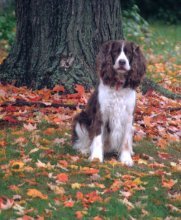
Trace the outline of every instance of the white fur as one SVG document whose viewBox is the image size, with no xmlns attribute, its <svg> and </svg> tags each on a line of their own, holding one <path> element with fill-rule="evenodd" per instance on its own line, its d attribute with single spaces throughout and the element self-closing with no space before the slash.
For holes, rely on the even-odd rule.
<svg viewBox="0 0 181 220">
<path fill-rule="evenodd" d="M 123 163 L 128 166 L 133 166 L 133 159 L 132 161 L 131 155 L 129 151 L 123 151 L 121 155 L 120 156 L 119 160 Z"/>
<path fill-rule="evenodd" d="M 117 90 L 108 86 L 103 84 L 101 81 L 98 90 L 98 99 L 100 104 L 100 108 L 103 118 L 103 123 L 109 122 L 110 130 L 110 137 L 109 142 L 111 146 L 108 148 L 112 151 L 115 151 L 121 154 L 120 159 L 123 162 L 128 165 L 132 165 L 133 163 L 131 158 L 131 154 L 133 153 L 132 147 L 133 125 L 132 126 L 133 120 L 133 114 L 135 105 L 136 97 L 136 93 L 133 89 L 129 88 L 120 88 Z M 103 135 L 103 141 L 104 139 L 104 133 Z"/>
<path fill-rule="evenodd" d="M 91 153 L 91 155 L 89 159 L 91 160 L 91 161 L 95 159 L 99 159 L 100 162 L 103 162 L 103 147 L 102 136 L 101 134 L 95 137 L 94 138 L 90 147 Z"/>
<path fill-rule="evenodd" d="M 81 127 L 79 123 L 77 123 L 75 127 L 75 131 L 76 131 L 78 137 L 75 143 L 74 144 L 73 148 L 79 151 L 83 154 L 88 154 L 90 151 L 90 141 L 87 129 L 82 125 Z"/>
<path fill-rule="evenodd" d="M 90 160 L 98 159 L 103 163 L 104 147 L 104 143 L 106 134 L 104 127 L 108 121 L 110 129 L 109 140 L 109 151 L 118 152 L 120 161 L 129 166 L 133 166 L 133 162 L 131 156 L 133 153 L 132 147 L 133 125 L 133 114 L 135 106 L 136 97 L 136 93 L 133 89 L 129 88 L 122 88 L 116 89 L 106 85 L 105 86 L 101 80 L 98 89 L 98 99 L 100 106 L 100 110 L 102 114 L 103 120 L 102 130 L 100 135 L 94 137 L 91 144 L 89 137 L 88 132 L 84 126 L 80 126 L 79 122 L 76 125 L 75 130 L 78 136 L 78 138 L 73 147 L 78 150 L 84 154 L 90 153 Z"/>
<path fill-rule="evenodd" d="M 124 43 L 123 43 L 120 54 L 119 55 L 115 62 L 114 66 L 112 67 L 116 70 L 119 69 L 120 65 L 119 67 L 119 62 L 120 60 L 124 60 L 125 61 L 125 65 L 124 66 L 125 70 L 119 70 L 117 71 L 122 72 L 129 71 L 131 69 L 128 58 L 127 57 L 124 51 Z"/>
</svg>

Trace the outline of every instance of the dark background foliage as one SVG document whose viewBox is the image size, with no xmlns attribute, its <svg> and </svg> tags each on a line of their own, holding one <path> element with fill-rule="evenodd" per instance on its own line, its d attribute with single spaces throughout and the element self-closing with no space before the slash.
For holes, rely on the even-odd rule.
<svg viewBox="0 0 181 220">
<path fill-rule="evenodd" d="M 181 1 L 179 0 L 159 0 L 155 1 L 151 0 L 122 0 L 122 8 L 127 10 L 128 9 L 134 5 L 136 4 L 139 7 L 140 11 L 140 15 L 147 20 L 159 20 L 168 23 L 179 23 L 181 20 L 181 10 L 179 10 L 181 5 Z"/>
<path fill-rule="evenodd" d="M 159 0 L 155 1 L 151 0 L 121 0 L 123 12 L 123 18 L 127 21 L 123 23 L 124 27 L 123 26 L 125 35 L 129 34 L 129 30 L 135 29 L 135 33 L 139 33 L 141 28 L 147 30 L 147 25 L 146 21 L 157 21 L 170 24 L 177 24 L 181 22 L 181 10 L 179 10 L 181 2 L 180 0 Z M 14 39 L 15 33 L 16 32 L 12 30 L 15 28 L 16 21 L 15 20 L 15 14 L 14 10 L 15 0 L 0 0 L 0 40 L 4 39 L 8 41 L 9 45 L 11 45 Z M 7 50 L 9 47 L 7 44 Z"/>
</svg>

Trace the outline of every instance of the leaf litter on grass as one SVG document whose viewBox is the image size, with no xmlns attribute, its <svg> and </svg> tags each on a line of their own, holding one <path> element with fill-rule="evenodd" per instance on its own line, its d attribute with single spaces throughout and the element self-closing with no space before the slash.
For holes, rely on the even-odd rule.
<svg viewBox="0 0 181 220">
<path fill-rule="evenodd" d="M 181 164 L 179 143 L 181 134 L 180 119 L 181 113 L 179 101 L 165 98 L 153 91 L 149 91 L 144 95 L 138 90 L 135 118 L 135 133 L 136 153 L 133 158 L 135 164 L 133 168 L 126 167 L 113 157 L 106 159 L 102 165 L 96 161 L 90 163 L 85 156 L 78 154 L 71 148 L 70 133 L 72 119 L 85 105 L 90 94 L 86 92 L 83 86 L 77 85 L 74 94 L 66 94 L 63 85 L 57 85 L 52 89 L 30 90 L 25 87 L 16 87 L 12 85 L 0 85 L 0 169 L 0 219 L 10 218 L 19 219 L 58 219 L 63 216 L 67 219 L 117 219 L 121 218 L 130 219 L 145 219 L 146 217 L 162 219 L 168 218 L 172 219 L 181 217 L 179 206 L 181 197 L 180 190 L 179 176 Z M 170 66 L 169 60 L 164 64 L 160 58 L 149 61 L 148 70 L 153 72 L 153 77 L 159 75 L 160 84 L 174 92 L 179 92 L 177 79 L 173 80 L 173 76 L 178 73 L 180 66 L 176 65 Z M 164 74 L 167 70 L 166 78 Z M 175 86 L 171 83 L 172 79 Z"/>
</svg>

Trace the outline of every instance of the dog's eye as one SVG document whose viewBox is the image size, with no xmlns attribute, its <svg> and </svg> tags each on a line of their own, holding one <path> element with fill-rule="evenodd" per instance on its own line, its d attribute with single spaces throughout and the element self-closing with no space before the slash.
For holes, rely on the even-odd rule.
<svg viewBox="0 0 181 220">
<path fill-rule="evenodd" d="M 117 52 L 120 53 L 121 52 L 121 48 L 118 48 Z"/>
<path fill-rule="evenodd" d="M 121 49 L 119 48 L 116 49 L 111 52 L 115 55 L 118 55 L 120 53 Z"/>
<path fill-rule="evenodd" d="M 127 48 L 124 48 L 124 53 L 126 54 L 128 52 Z"/>
</svg>

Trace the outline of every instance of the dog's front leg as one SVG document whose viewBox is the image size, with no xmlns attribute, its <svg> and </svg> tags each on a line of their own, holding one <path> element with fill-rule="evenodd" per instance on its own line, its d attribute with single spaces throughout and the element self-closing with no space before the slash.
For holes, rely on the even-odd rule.
<svg viewBox="0 0 181 220">
<path fill-rule="evenodd" d="M 121 162 L 128 166 L 133 166 L 134 163 L 131 156 L 133 153 L 134 155 L 132 147 L 133 131 L 133 117 L 131 114 L 128 119 L 128 122 L 125 129 L 125 133 L 122 145 L 120 151 L 121 151 L 119 159 Z"/>
<path fill-rule="evenodd" d="M 91 143 L 90 150 L 91 154 L 89 159 L 92 161 L 95 159 L 97 159 L 101 162 L 103 162 L 103 144 L 102 135 L 102 131 L 101 133 L 93 138 L 92 145 Z"/>
</svg>

